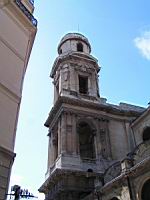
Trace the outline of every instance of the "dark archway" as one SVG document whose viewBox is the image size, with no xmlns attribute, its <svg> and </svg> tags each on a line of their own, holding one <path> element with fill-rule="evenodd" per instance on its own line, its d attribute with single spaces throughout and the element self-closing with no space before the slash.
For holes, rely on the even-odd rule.
<svg viewBox="0 0 150 200">
<path fill-rule="evenodd" d="M 150 140 L 150 127 L 146 127 L 144 131 L 143 132 L 143 141 L 147 141 Z"/>
<path fill-rule="evenodd" d="M 82 43 L 77 43 L 77 51 L 83 52 L 83 47 Z"/>
<path fill-rule="evenodd" d="M 111 198 L 113 199 L 109 199 L 112 200 L 120 200 L 116 197 Z"/>
<path fill-rule="evenodd" d="M 79 147 L 80 157 L 83 159 L 94 159 L 95 157 L 95 149 L 94 140 L 94 136 L 91 126 L 86 122 L 80 122 L 78 126 L 79 142 Z"/>
<path fill-rule="evenodd" d="M 150 179 L 148 179 L 144 184 L 142 188 L 141 195 L 141 199 L 144 200 L 150 200 Z"/>
</svg>

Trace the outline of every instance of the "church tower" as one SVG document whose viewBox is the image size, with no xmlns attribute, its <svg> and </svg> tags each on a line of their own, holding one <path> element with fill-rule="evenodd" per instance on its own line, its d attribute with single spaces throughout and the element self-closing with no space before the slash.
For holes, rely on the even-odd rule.
<svg viewBox="0 0 150 200">
<path fill-rule="evenodd" d="M 66 96 L 72 98 L 77 98 L 90 100 L 95 101 L 97 101 L 99 97 L 98 82 L 98 73 L 100 69 L 97 63 L 97 59 L 90 55 L 91 51 L 91 47 L 89 42 L 87 38 L 80 34 L 74 33 L 69 33 L 63 37 L 58 46 L 58 52 L 59 56 L 57 57 L 55 61 L 51 72 L 51 76 L 54 80 L 54 89 L 55 87 L 54 96 L 54 103 L 57 103 L 56 102 L 60 96 Z"/>
<path fill-rule="evenodd" d="M 97 114 L 96 106 L 101 102 L 105 104 L 100 97 L 98 85 L 98 73 L 100 70 L 97 59 L 91 55 L 91 46 L 87 38 L 81 34 L 77 33 L 69 33 L 63 37 L 58 46 L 58 53 L 59 55 L 54 62 L 50 76 L 53 78 L 54 88 L 54 105 L 45 124 L 49 129 L 48 137 L 49 137 L 48 159 L 48 163 L 46 176 L 46 180 L 39 190 L 40 192 L 44 192 L 47 200 L 56 200 L 54 199 L 65 200 L 69 199 L 72 200 L 80 199 L 89 194 L 94 188 L 94 181 L 95 177 L 101 177 L 101 173 L 103 172 L 103 167 L 111 157 L 111 153 L 109 148 L 108 129 L 108 122 L 107 118 L 103 118 Z M 104 139 L 100 142 L 99 136 L 97 131 L 100 124 L 101 124 L 101 134 Z M 100 160 L 103 160 L 103 165 L 100 166 Z"/>
<path fill-rule="evenodd" d="M 145 164 L 142 171 L 145 173 L 142 178 L 143 182 L 140 182 L 141 178 L 141 168 L 139 163 L 142 155 L 142 159 L 149 158 L 149 140 L 150 120 L 149 116 L 144 123 L 140 124 L 135 128 L 136 120 L 142 120 L 141 114 L 147 116 L 148 111 L 141 107 L 125 103 L 121 103 L 118 105 L 107 103 L 105 98 L 100 97 L 98 85 L 98 73 L 100 70 L 97 59 L 91 55 L 91 45 L 86 37 L 78 33 L 69 33 L 64 36 L 58 46 L 58 56 L 55 61 L 50 75 L 53 79 L 54 87 L 54 105 L 51 110 L 45 125 L 49 130 L 48 135 L 49 140 L 48 153 L 48 162 L 46 175 L 46 179 L 39 191 L 45 193 L 45 200 L 83 200 L 106 199 L 104 200 L 134 199 L 138 200 L 142 198 L 133 198 L 133 195 L 137 193 L 140 197 L 139 188 L 144 187 L 142 195 L 145 195 L 149 189 L 149 182 L 147 172 L 149 173 L 149 165 Z M 146 146 L 143 148 L 143 141 Z M 149 199 L 149 196 L 145 198 L 144 200 Z M 139 151 L 140 147 L 144 149 Z"/>
</svg>

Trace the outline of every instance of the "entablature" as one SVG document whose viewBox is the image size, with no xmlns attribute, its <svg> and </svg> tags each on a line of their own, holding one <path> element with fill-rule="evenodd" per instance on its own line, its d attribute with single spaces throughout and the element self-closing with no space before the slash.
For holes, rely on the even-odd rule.
<svg viewBox="0 0 150 200">
<path fill-rule="evenodd" d="M 99 67 L 97 62 L 98 62 L 93 56 L 84 54 L 85 53 L 79 53 L 71 52 L 63 55 L 58 56 L 54 62 L 51 72 L 50 77 L 53 78 L 54 78 L 54 74 L 55 75 L 57 70 L 63 66 L 63 64 L 67 63 L 67 64 L 69 63 L 77 65 L 79 62 L 80 61 L 84 63 L 84 62 L 87 63 L 87 61 L 90 65 L 90 62 L 98 73 L 100 69 L 100 67 Z"/>
<path fill-rule="evenodd" d="M 99 119 L 103 118 L 108 120 L 109 119 L 114 118 L 118 120 L 130 121 L 137 117 L 141 115 L 141 112 L 131 110 L 127 110 L 119 109 L 119 105 L 117 109 L 117 106 L 114 107 L 109 104 L 105 104 L 97 103 L 90 102 L 85 100 L 77 99 L 66 97 L 62 96 L 64 97 L 59 97 L 57 101 L 51 111 L 44 125 L 47 127 L 51 127 L 54 122 L 55 121 L 56 121 L 62 112 L 70 112 L 77 115 L 82 114 L 84 114 L 95 117 Z"/>
</svg>

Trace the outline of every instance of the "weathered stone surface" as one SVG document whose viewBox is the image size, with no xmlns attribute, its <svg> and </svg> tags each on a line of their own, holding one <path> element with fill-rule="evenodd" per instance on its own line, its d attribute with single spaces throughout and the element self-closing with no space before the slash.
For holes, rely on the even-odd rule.
<svg viewBox="0 0 150 200">
<path fill-rule="evenodd" d="M 47 200 L 98 200 L 141 200 L 141 190 L 144 182 L 136 183 L 141 177 L 143 181 L 149 177 L 148 168 L 150 164 L 150 153 L 149 142 L 144 140 L 142 135 L 145 128 L 150 126 L 150 115 L 149 110 L 138 106 L 122 103 L 119 106 L 107 103 L 105 99 L 101 98 L 99 94 L 98 77 L 98 73 L 100 69 L 97 59 L 90 55 L 91 47 L 87 39 L 83 35 L 77 34 L 67 34 L 60 42 L 58 49 L 59 56 L 55 60 L 51 73 L 51 77 L 54 78 L 54 105 L 45 124 L 49 129 L 49 144 L 48 167 L 45 181 L 39 190 L 40 192 L 44 192 Z M 77 48 L 80 43 L 80 49 Z M 146 139 L 149 138 L 146 134 Z"/>
</svg>

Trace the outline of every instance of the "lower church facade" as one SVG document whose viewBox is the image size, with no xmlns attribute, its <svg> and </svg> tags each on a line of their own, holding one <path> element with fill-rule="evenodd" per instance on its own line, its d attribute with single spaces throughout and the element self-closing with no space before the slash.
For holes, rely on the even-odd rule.
<svg viewBox="0 0 150 200">
<path fill-rule="evenodd" d="M 49 140 L 48 153 L 48 163 L 45 181 L 39 189 L 39 191 L 45 194 L 45 200 L 150 200 L 150 107 L 146 108 L 141 107 L 124 103 L 117 105 L 107 103 L 107 100 L 100 96 L 98 80 L 98 74 L 100 70 L 97 59 L 91 55 L 91 46 L 87 38 L 81 34 L 77 33 L 68 33 L 62 39 L 58 47 L 58 56 L 55 61 L 51 73 L 51 77 L 54 81 L 54 105 L 45 124 L 49 131 L 48 136 Z"/>
</svg>

